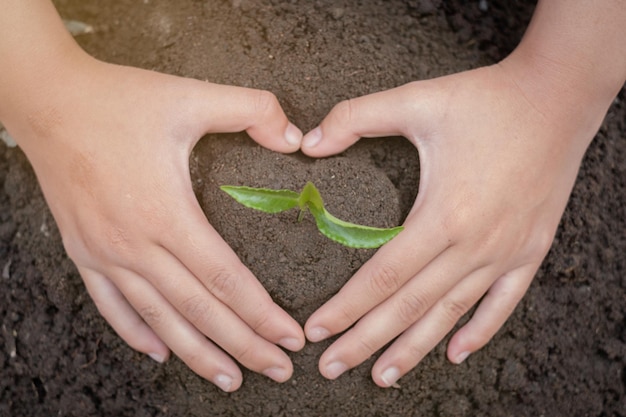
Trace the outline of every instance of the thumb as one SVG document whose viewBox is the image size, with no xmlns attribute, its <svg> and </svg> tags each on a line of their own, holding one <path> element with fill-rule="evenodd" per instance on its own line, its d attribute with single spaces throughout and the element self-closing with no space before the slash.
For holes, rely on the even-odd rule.
<svg viewBox="0 0 626 417">
<path fill-rule="evenodd" d="M 415 82 L 400 87 L 341 102 L 336 105 L 324 119 L 319 126 L 307 133 L 302 140 L 302 151 L 309 156 L 318 157 L 324 157 L 341 152 L 363 137 L 405 136 L 413 141 L 417 133 L 415 128 L 422 125 L 421 120 L 426 120 L 426 95 L 421 92 L 421 82 Z"/>
<path fill-rule="evenodd" d="M 296 126 L 290 123 L 275 95 L 268 91 L 232 86 L 208 83 L 196 81 L 203 84 L 201 90 L 195 90 L 200 93 L 195 96 L 197 104 L 193 108 L 192 113 L 196 121 L 200 120 L 198 138 L 204 134 L 209 133 L 246 131 L 257 143 L 271 150 L 286 153 L 297 151 L 301 146 L 302 133 Z"/>
</svg>

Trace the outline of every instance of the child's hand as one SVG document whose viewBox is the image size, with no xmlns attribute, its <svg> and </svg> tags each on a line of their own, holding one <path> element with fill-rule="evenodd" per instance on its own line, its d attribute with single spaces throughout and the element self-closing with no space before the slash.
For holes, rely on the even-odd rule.
<svg viewBox="0 0 626 417">
<path fill-rule="evenodd" d="M 331 380 L 359 364 L 397 337 L 374 365 L 372 375 L 378 385 L 387 387 L 418 364 L 427 353 L 435 347 L 465 313 L 480 300 L 480 304 L 470 321 L 459 330 L 450 341 L 447 352 L 451 362 L 459 363 L 490 340 L 509 316 L 527 289 L 548 250 L 577 174 L 582 155 L 599 126 L 606 108 L 580 111 L 563 116 L 568 104 L 564 96 L 558 108 L 536 99 L 542 95 L 541 86 L 529 86 L 517 75 L 518 64 L 506 63 L 433 80 L 412 83 L 398 88 L 340 103 L 332 110 L 319 127 L 305 135 L 302 149 L 308 155 L 322 157 L 340 152 L 362 137 L 403 135 L 419 148 L 421 167 L 419 193 L 414 206 L 405 222 L 405 230 L 376 253 L 335 296 L 310 317 L 304 329 L 309 340 L 318 341 L 351 328 L 325 351 L 319 363 L 321 373 Z"/>
<path fill-rule="evenodd" d="M 66 250 L 77 266 L 91 295 L 103 316 L 129 345 L 159 361 L 167 359 L 170 349 L 194 371 L 227 391 L 237 390 L 241 383 L 241 372 L 229 355 L 248 368 L 281 382 L 293 374 L 290 359 L 277 345 L 297 351 L 304 345 L 304 335 L 299 325 L 273 301 L 262 286 L 209 224 L 193 193 L 189 171 L 189 155 L 197 140 L 207 132 L 229 132 L 246 130 L 258 143 L 280 152 L 293 152 L 300 148 L 301 131 L 289 123 L 276 98 L 268 92 L 218 85 L 131 68 L 105 64 L 82 55 L 72 64 L 73 70 L 59 70 L 46 86 L 45 95 L 26 111 L 6 121 L 6 125 L 32 162 L 44 193 L 60 229 Z"/>
</svg>

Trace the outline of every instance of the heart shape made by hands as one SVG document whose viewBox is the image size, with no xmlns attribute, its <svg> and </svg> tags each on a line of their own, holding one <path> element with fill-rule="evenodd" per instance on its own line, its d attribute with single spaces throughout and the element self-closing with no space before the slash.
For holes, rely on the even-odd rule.
<svg viewBox="0 0 626 417">
<path fill-rule="evenodd" d="M 241 206 L 218 188 L 222 185 L 240 185 L 300 191 L 307 181 L 312 181 L 320 190 L 328 210 L 342 220 L 378 227 L 389 227 L 401 224 L 406 211 L 401 206 L 401 194 L 386 172 L 373 162 L 372 153 L 375 148 L 380 154 L 380 148 L 356 145 L 353 150 L 340 156 L 322 159 L 308 158 L 300 154 L 286 155 L 273 152 L 258 146 L 241 134 L 224 139 L 205 139 L 197 146 L 191 159 L 191 172 L 198 199 L 210 222 L 267 289 L 273 299 L 298 321 L 302 323 L 320 306 L 339 290 L 358 268 L 374 254 L 375 250 L 351 249 L 331 241 L 319 233 L 311 216 L 306 216 L 298 223 L 298 209 L 276 214 L 267 214 Z M 390 175 L 394 180 L 416 170 L 417 153 L 413 151 L 414 158 L 405 157 L 405 162 L 397 164 L 399 171 Z"/>
</svg>

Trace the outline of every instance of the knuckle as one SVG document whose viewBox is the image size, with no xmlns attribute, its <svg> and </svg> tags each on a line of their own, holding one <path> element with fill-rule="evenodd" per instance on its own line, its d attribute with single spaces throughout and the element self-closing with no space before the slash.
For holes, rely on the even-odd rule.
<svg viewBox="0 0 626 417">
<path fill-rule="evenodd" d="M 421 343 L 417 343 L 413 342 L 408 345 L 406 349 L 407 355 L 411 360 L 413 362 L 418 362 L 425 357 L 429 352 L 429 348 L 425 345 Z"/>
<path fill-rule="evenodd" d="M 265 328 L 269 327 L 270 317 L 267 311 L 261 311 L 254 315 L 251 323 L 249 323 L 251 327 L 255 332 L 260 333 Z"/>
<path fill-rule="evenodd" d="M 274 113 L 280 106 L 277 97 L 272 93 L 268 91 L 264 90 L 257 90 L 254 97 L 253 102 L 255 114 L 259 115 L 262 120 L 269 115 Z"/>
<path fill-rule="evenodd" d="M 198 351 L 188 349 L 183 352 L 179 352 L 180 359 L 191 369 L 198 373 L 202 374 L 204 373 L 208 374 L 210 372 L 202 372 L 203 368 L 206 368 L 206 360 L 204 356 Z"/>
<path fill-rule="evenodd" d="M 470 306 L 463 301 L 452 298 L 445 298 L 443 301 L 443 310 L 446 315 L 451 323 L 456 323 L 463 315 L 469 311 Z"/>
<path fill-rule="evenodd" d="M 127 266 L 135 259 L 136 249 L 137 246 L 131 237 L 131 233 L 125 227 L 110 225 L 101 225 L 96 228 L 92 226 L 82 228 L 84 231 L 76 233 L 69 233 L 63 234 L 62 239 L 63 245 L 70 259 L 79 264 L 91 264 L 94 259 L 105 260 L 114 260 L 118 265 Z"/>
<path fill-rule="evenodd" d="M 407 327 L 411 325 L 421 317 L 423 316 L 430 306 L 428 299 L 425 295 L 417 293 L 409 293 L 401 296 L 397 309 L 399 321 Z"/>
<path fill-rule="evenodd" d="M 375 344 L 372 340 L 366 339 L 368 338 L 358 337 L 356 347 L 359 356 L 363 358 L 367 358 L 377 351 Z"/>
<path fill-rule="evenodd" d="M 155 329 L 159 327 L 163 324 L 164 320 L 164 316 L 163 311 L 159 308 L 153 305 L 147 305 L 138 309 L 139 314 L 149 327 Z"/>
<path fill-rule="evenodd" d="M 461 204 L 453 209 L 446 215 L 442 217 L 442 221 L 441 228 L 446 235 L 453 239 L 462 234 L 469 224 L 472 224 L 473 217 L 468 208 Z"/>
<path fill-rule="evenodd" d="M 378 268 L 375 268 L 369 279 L 370 287 L 373 294 L 390 294 L 398 290 L 402 284 L 401 277 L 397 267 L 388 263 L 380 265 Z"/>
<path fill-rule="evenodd" d="M 357 321 L 362 315 L 361 310 L 358 306 L 349 300 L 345 300 L 337 306 L 338 311 L 333 315 L 333 319 L 330 323 L 329 329 L 332 328 L 337 331 L 340 329 L 342 330 L 346 328 Z"/>
<path fill-rule="evenodd" d="M 340 102 L 336 104 L 331 113 L 334 119 L 338 122 L 344 124 L 350 124 L 354 113 L 354 109 L 355 105 L 354 99 L 349 99 Z"/>
<path fill-rule="evenodd" d="M 239 282 L 235 273 L 223 267 L 218 267 L 211 272 L 208 276 L 206 285 L 208 290 L 219 299 L 223 301 L 235 299 L 239 292 Z"/>
<path fill-rule="evenodd" d="M 241 343 L 229 353 L 240 363 L 249 368 L 254 368 L 254 364 L 256 363 L 256 359 L 258 355 L 258 348 L 255 344 L 251 343 Z"/>
<path fill-rule="evenodd" d="M 127 256 L 132 253 L 133 247 L 129 232 L 123 228 L 115 226 L 112 226 L 107 228 L 105 232 L 105 239 L 108 249 L 113 256 Z"/>
<path fill-rule="evenodd" d="M 200 323 L 210 321 L 210 317 L 212 317 L 212 309 L 209 303 L 200 296 L 195 295 L 183 301 L 180 306 L 180 310 L 183 315 L 193 323 L 197 324 Z"/>
</svg>

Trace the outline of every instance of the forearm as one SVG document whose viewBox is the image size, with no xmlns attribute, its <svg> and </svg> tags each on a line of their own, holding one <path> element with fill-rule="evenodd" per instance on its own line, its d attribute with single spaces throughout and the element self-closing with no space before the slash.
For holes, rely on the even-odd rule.
<svg viewBox="0 0 626 417">
<path fill-rule="evenodd" d="M 50 0 L 0 0 L 0 57 L 0 119 L 17 137 L 30 135 L 21 135 L 28 126 L 38 122 L 42 116 L 51 111 L 52 103 L 62 98 L 62 91 L 73 83 L 69 69 L 73 66 L 69 63 L 88 56 L 78 46 L 65 28 Z"/>
<path fill-rule="evenodd" d="M 532 20 L 519 46 L 502 64 L 510 70 L 516 72 L 516 78 L 522 89 L 536 108 L 547 117 L 567 123 L 575 120 L 580 128 L 595 132 L 612 101 L 626 80 L 626 2 L 618 0 L 589 1 L 555 0 L 540 0 Z"/>
</svg>

